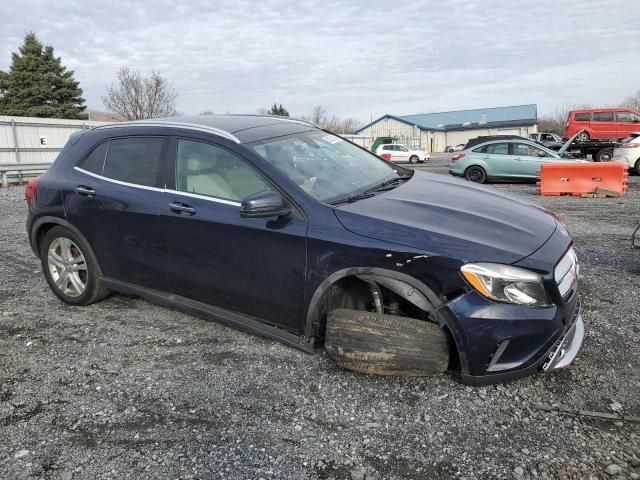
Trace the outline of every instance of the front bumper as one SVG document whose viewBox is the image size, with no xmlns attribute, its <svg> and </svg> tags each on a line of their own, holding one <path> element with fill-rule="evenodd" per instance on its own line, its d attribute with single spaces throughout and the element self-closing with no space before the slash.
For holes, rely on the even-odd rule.
<svg viewBox="0 0 640 480">
<path fill-rule="evenodd" d="M 578 311 L 576 320 L 566 333 L 551 350 L 546 362 L 542 366 L 542 371 L 552 371 L 564 368 L 573 362 L 582 347 L 585 331 L 581 311 Z"/>
<path fill-rule="evenodd" d="M 475 375 L 464 371 L 460 371 L 459 378 L 462 383 L 475 386 L 480 386 L 513 381 L 525 377 L 541 372 L 549 372 L 561 369 L 572 363 L 580 351 L 584 340 L 585 330 L 580 308 L 578 307 L 572 323 L 568 327 L 551 346 L 544 349 L 520 367 L 506 371 L 493 373 L 489 371 L 479 375 Z"/>
</svg>

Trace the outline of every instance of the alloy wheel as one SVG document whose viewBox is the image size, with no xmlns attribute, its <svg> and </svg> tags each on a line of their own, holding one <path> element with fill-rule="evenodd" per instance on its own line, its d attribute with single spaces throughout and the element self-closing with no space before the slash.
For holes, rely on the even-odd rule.
<svg viewBox="0 0 640 480">
<path fill-rule="evenodd" d="M 70 297 L 78 297 L 85 291 L 87 283 L 87 266 L 85 258 L 79 247 L 70 239 L 64 237 L 60 237 L 53 240 L 49 246 L 47 257 L 48 266 L 53 282 L 60 292 Z"/>
</svg>

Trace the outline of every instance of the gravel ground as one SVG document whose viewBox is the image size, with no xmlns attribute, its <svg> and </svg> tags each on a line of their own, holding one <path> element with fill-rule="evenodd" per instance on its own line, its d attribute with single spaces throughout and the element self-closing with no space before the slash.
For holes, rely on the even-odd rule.
<svg viewBox="0 0 640 480">
<path fill-rule="evenodd" d="M 79 478 L 379 479 L 500 478 L 531 479 L 640 479 L 640 424 L 537 410 L 538 405 L 640 416 L 640 359 L 640 253 L 628 245 L 633 226 L 639 222 L 640 178 L 631 176 L 629 190 L 621 200 L 537 196 L 533 185 L 497 185 L 553 210 L 565 220 L 575 239 L 583 276 L 581 287 L 587 335 L 581 355 L 571 367 L 556 374 L 540 375 L 503 385 L 473 389 L 456 383 L 447 375 L 418 379 L 368 376 L 337 369 L 323 352 L 310 356 L 269 340 L 262 339 L 130 297 L 119 295 L 87 308 L 65 306 L 49 290 L 25 238 L 23 187 L 0 190 L 0 478 L 74 479 Z M 419 168 L 446 174 L 447 155 Z"/>
</svg>

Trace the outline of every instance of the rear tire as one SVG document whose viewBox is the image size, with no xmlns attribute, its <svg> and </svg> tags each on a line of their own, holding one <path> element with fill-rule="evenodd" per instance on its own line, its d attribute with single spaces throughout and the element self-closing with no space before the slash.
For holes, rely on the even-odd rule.
<svg viewBox="0 0 640 480">
<path fill-rule="evenodd" d="M 409 162 L 413 164 L 414 164 L 418 163 L 419 159 L 419 157 L 415 155 L 413 155 L 409 158 Z"/>
<path fill-rule="evenodd" d="M 465 171 L 465 178 L 466 180 L 481 184 L 486 182 L 487 178 L 486 172 L 482 167 L 476 166 L 469 166 Z"/>
<path fill-rule="evenodd" d="M 585 142 L 589 140 L 590 138 L 590 136 L 588 132 L 581 132 L 575 139 L 575 140 L 581 142 Z"/>
<path fill-rule="evenodd" d="M 446 371 L 449 363 L 449 346 L 447 334 L 437 325 L 424 320 L 348 309 L 337 309 L 330 312 L 327 319 L 325 342 L 325 347 L 328 354 L 340 367 L 359 372 L 386 375 L 426 376 Z"/>
<path fill-rule="evenodd" d="M 39 245 L 41 263 L 44 275 L 53 293 L 66 303 L 73 305 L 88 305 L 100 300 L 109 295 L 109 290 L 104 287 L 100 279 L 98 262 L 88 244 L 70 230 L 61 226 L 57 226 L 50 229 L 44 236 Z"/>
<path fill-rule="evenodd" d="M 640 159 L 638 159 L 635 164 L 634 169 L 634 171 L 636 175 L 640 175 Z"/>
<path fill-rule="evenodd" d="M 612 160 L 613 156 L 613 150 L 609 148 L 608 149 L 604 149 L 597 152 L 594 156 L 594 161 L 599 162 L 608 162 Z"/>
</svg>

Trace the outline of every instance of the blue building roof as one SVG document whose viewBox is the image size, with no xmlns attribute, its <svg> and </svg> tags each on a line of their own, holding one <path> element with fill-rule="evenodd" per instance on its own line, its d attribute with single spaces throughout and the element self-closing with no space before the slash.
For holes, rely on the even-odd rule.
<svg viewBox="0 0 640 480">
<path fill-rule="evenodd" d="M 479 128 L 487 128 L 532 125 L 537 123 L 537 104 L 487 108 L 467 110 L 398 116 L 387 114 L 360 128 L 355 132 L 357 133 L 385 118 L 391 118 L 410 125 L 414 125 L 423 130 L 448 131 L 463 130 Z"/>
</svg>

